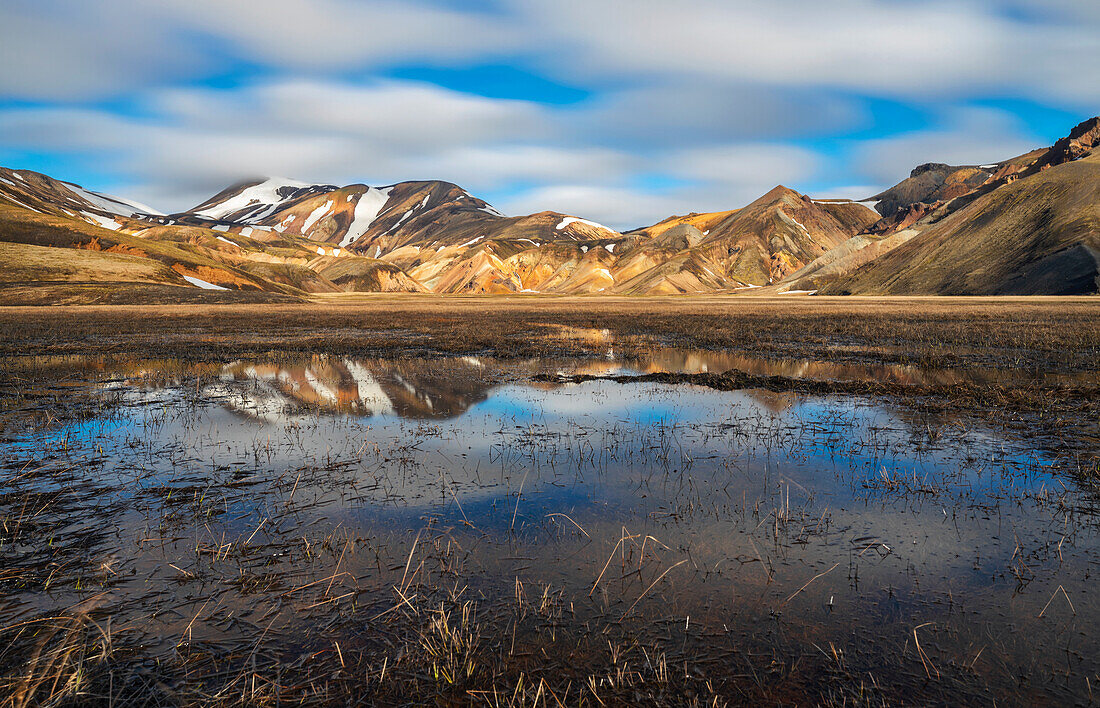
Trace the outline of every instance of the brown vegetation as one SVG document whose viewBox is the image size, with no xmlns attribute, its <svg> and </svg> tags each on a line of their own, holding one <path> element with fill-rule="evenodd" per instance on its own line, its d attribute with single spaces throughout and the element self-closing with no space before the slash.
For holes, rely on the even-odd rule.
<svg viewBox="0 0 1100 708">
<path fill-rule="evenodd" d="M 491 353 L 505 358 L 550 353 L 568 345 L 544 341 L 539 334 L 562 326 L 607 329 L 616 336 L 650 337 L 659 343 L 778 356 L 842 360 L 897 361 L 949 365 L 983 364 L 1012 368 L 1072 369 L 1100 361 L 1100 301 L 1095 298 L 743 298 L 718 296 L 633 298 L 455 297 L 405 295 L 337 295 L 302 304 L 24 308 L 0 307 L 0 354 L 97 353 L 139 352 L 195 359 L 277 351 L 324 351 L 338 353 Z M 215 302 L 226 293 L 203 292 Z"/>
</svg>

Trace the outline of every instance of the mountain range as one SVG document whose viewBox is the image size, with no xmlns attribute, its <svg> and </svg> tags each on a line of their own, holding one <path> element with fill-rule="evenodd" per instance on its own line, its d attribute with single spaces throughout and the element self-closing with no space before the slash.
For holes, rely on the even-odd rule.
<svg viewBox="0 0 1100 708">
<path fill-rule="evenodd" d="M 932 163 L 918 166 L 896 186 L 860 201 L 815 199 L 779 185 L 747 206 L 727 211 L 673 216 L 649 227 L 621 232 L 577 216 L 548 211 L 510 218 L 456 185 L 438 181 L 405 182 L 383 187 L 320 185 L 281 179 L 254 180 L 234 185 L 187 211 L 165 215 L 139 203 L 95 192 L 31 171 L 0 168 L 0 303 L 243 301 L 297 299 L 320 293 L 367 292 L 606 294 L 643 295 L 707 293 L 780 294 L 1080 294 L 1100 291 L 1100 118 L 1092 117 L 1051 146 L 993 164 L 961 166 Z"/>
</svg>

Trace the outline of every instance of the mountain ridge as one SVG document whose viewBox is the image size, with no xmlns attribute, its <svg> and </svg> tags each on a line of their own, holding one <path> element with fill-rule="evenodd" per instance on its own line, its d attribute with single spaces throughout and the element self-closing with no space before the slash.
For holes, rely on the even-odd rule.
<svg viewBox="0 0 1100 708">
<path fill-rule="evenodd" d="M 107 287 L 127 288 L 142 283 L 219 292 L 223 289 L 299 297 L 324 292 L 427 292 L 445 294 L 648 294 L 821 292 L 826 293 L 902 293 L 1095 292 L 1096 235 L 1099 174 L 1091 167 L 1100 137 L 1100 118 L 1091 118 L 1051 146 L 987 165 L 921 164 L 896 185 L 861 201 L 814 199 L 780 184 L 739 209 L 670 217 L 623 233 L 582 217 L 550 211 L 508 217 L 454 183 L 428 180 L 401 182 L 386 186 L 315 184 L 280 178 L 258 178 L 235 183 L 186 211 L 163 215 L 140 203 L 100 193 L 32 171 L 0 168 L 0 241 L 9 243 L 9 257 L 29 261 L 13 272 L 38 283 L 72 283 L 76 272 Z M 102 272 L 88 267 L 88 256 L 70 273 L 37 247 L 94 251 Z M 1042 205 L 1053 232 L 1012 201 Z M 160 264 L 152 269 L 134 266 L 133 258 L 148 258 Z M 34 263 L 47 263 L 36 278 Z M 1007 234 L 993 222 L 1016 229 Z"/>
</svg>

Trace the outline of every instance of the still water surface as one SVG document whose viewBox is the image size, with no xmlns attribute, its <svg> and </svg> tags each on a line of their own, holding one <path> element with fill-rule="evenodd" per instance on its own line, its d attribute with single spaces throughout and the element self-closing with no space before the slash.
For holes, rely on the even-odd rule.
<svg viewBox="0 0 1100 708">
<path fill-rule="evenodd" d="M 382 360 L 324 356 L 205 365 L 149 361 L 27 360 L 16 372 L 32 385 L 56 388 L 56 410 L 48 413 L 8 401 L 0 462 L 0 511 L 8 521 L 0 563 L 0 625 L 86 606 L 108 615 L 153 654 L 192 645 L 225 649 L 261 639 L 305 652 L 333 639 L 370 644 L 387 621 L 442 591 L 476 601 L 484 614 L 541 595 L 565 609 L 558 621 L 612 637 L 627 628 L 721 682 L 735 664 L 777 660 L 793 682 L 831 671 L 869 672 L 920 693 L 936 683 L 971 699 L 1050 704 L 1088 700 L 1100 664 L 1096 497 L 1074 481 L 1072 461 L 1059 459 L 1035 441 L 959 417 L 932 415 L 903 400 L 818 396 L 597 380 L 574 385 L 535 381 L 535 374 L 740 371 L 807 378 L 934 383 L 999 380 L 1006 373 L 764 360 L 666 349 L 620 355 L 611 348 L 602 359 L 505 362 L 477 358 Z"/>
</svg>

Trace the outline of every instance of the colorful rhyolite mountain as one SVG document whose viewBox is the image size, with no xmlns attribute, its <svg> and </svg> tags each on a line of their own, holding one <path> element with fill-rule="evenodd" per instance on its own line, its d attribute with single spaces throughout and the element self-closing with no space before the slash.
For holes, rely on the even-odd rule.
<svg viewBox="0 0 1100 708">
<path fill-rule="evenodd" d="M 406 182 L 385 187 L 314 185 L 278 178 L 236 184 L 188 211 L 167 215 L 137 203 L 101 194 L 33 172 L 0 169 L 0 282 L 5 282 L 3 302 L 112 302 L 287 299 L 314 293 L 359 292 L 646 294 L 815 292 L 965 294 L 1097 292 L 1100 271 L 1100 156 L 1100 118 L 1082 123 L 1052 147 L 994 164 L 977 166 L 922 165 L 898 185 L 864 201 L 816 200 L 780 186 L 739 210 L 672 217 L 650 227 L 622 233 L 588 220 L 552 211 L 508 218 L 452 183 Z"/>
</svg>

